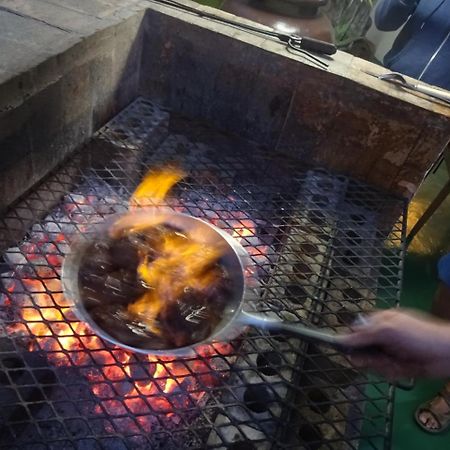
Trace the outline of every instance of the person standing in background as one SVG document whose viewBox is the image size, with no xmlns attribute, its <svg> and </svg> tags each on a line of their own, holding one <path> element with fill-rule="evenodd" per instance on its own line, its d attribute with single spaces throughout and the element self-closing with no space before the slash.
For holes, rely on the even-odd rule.
<svg viewBox="0 0 450 450">
<path fill-rule="evenodd" d="M 438 275 L 440 282 L 432 306 L 432 313 L 435 319 L 414 311 L 395 309 L 377 311 L 366 318 L 365 324 L 354 327 L 351 334 L 342 337 L 342 344 L 355 348 L 375 347 L 380 348 L 380 352 L 366 354 L 362 351 L 351 358 L 355 366 L 375 371 L 393 380 L 405 377 L 424 376 L 434 378 L 449 377 L 450 371 L 450 253 L 441 258 L 438 264 Z M 415 418 L 419 426 L 429 433 L 440 433 L 448 429 L 450 425 L 450 381 L 441 390 L 433 399 L 422 404 L 416 409 Z"/>
<path fill-rule="evenodd" d="M 403 26 L 391 49 L 384 58 L 384 65 L 392 71 L 401 73 L 445 89 L 450 90 L 450 0 L 380 0 L 377 4 L 375 12 L 375 26 L 382 31 L 396 31 Z"/>
<path fill-rule="evenodd" d="M 384 58 L 384 65 L 392 71 L 401 73 L 445 89 L 450 90 L 450 0 L 378 0 L 375 12 L 375 26 L 382 31 L 395 31 L 401 29 L 391 49 Z M 436 397 L 418 407 L 415 414 L 416 421 L 421 428 L 430 433 L 440 433 L 450 428 L 450 381 Z M 438 270 L 441 283 L 433 302 L 432 313 L 441 319 L 450 321 L 450 253 L 439 261 Z"/>
</svg>

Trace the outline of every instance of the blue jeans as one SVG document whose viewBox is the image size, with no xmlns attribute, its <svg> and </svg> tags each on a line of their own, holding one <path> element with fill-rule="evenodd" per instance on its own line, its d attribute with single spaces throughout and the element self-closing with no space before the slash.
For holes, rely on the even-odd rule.
<svg viewBox="0 0 450 450">
<path fill-rule="evenodd" d="M 441 281 L 449 287 L 450 287 L 450 253 L 446 255 L 442 257 L 441 257 L 438 263 L 438 276 L 440 280 Z"/>
</svg>

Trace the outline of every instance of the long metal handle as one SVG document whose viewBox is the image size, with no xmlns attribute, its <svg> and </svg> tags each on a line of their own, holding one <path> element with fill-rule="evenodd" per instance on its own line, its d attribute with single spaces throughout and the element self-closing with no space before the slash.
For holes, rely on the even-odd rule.
<svg viewBox="0 0 450 450">
<path fill-rule="evenodd" d="M 409 90 L 413 92 L 421 93 L 427 95 L 431 97 L 445 102 L 450 103 L 450 92 L 436 87 L 426 85 L 422 83 L 414 83 L 407 81 L 405 77 L 401 73 L 394 72 L 379 74 L 368 71 L 362 70 L 365 73 L 369 75 L 379 79 L 396 85 Z"/>
<path fill-rule="evenodd" d="M 340 339 L 340 335 L 336 333 L 320 331 L 320 330 L 300 324 L 296 324 L 270 319 L 260 315 L 241 312 L 238 319 L 242 325 L 252 326 L 266 330 L 278 332 L 299 338 L 308 342 L 315 343 L 325 344 L 345 354 L 369 353 L 373 355 L 379 354 L 382 350 L 374 345 L 356 349 L 342 344 Z"/>
<path fill-rule="evenodd" d="M 285 43 L 291 48 L 300 51 L 306 52 L 310 51 L 319 54 L 332 55 L 337 52 L 337 47 L 330 43 L 307 37 L 301 37 L 278 32 L 274 30 L 251 25 L 241 21 L 237 21 L 220 16 L 216 14 L 210 13 L 182 3 L 180 3 L 175 0 L 152 0 L 155 2 L 183 10 L 197 15 L 206 18 L 244 30 L 276 38 Z M 313 58 L 314 61 L 328 67 L 328 64 L 320 60 Z"/>
<path fill-rule="evenodd" d="M 293 324 L 277 320 L 269 319 L 261 315 L 253 314 L 241 311 L 237 319 L 241 325 L 251 326 L 270 331 L 275 331 L 305 340 L 312 343 L 319 343 L 328 345 L 342 353 L 349 354 L 361 352 L 375 354 L 381 351 L 378 347 L 366 347 L 355 351 L 349 347 L 343 346 L 339 341 L 339 334 L 325 332 L 300 324 Z M 414 379 L 408 380 L 397 380 L 393 385 L 404 390 L 411 390 L 414 386 Z"/>
<path fill-rule="evenodd" d="M 300 47 L 304 50 L 309 51 L 320 54 L 329 55 L 333 55 L 337 53 L 337 48 L 334 44 L 320 40 L 308 37 L 300 37 Z"/>
<path fill-rule="evenodd" d="M 325 332 L 300 324 L 294 324 L 286 322 L 270 319 L 264 316 L 245 312 L 241 312 L 238 319 L 242 325 L 251 326 L 266 330 L 274 331 L 300 338 L 309 342 L 327 344 L 342 351 L 343 349 L 345 352 L 345 348 L 339 344 L 339 340 L 338 335 L 331 333 Z"/>
<path fill-rule="evenodd" d="M 430 86 L 425 85 L 421 83 L 416 83 L 418 84 L 410 85 L 412 90 L 413 89 L 418 92 L 422 93 L 435 98 L 439 99 L 448 103 L 450 103 L 450 92 L 437 88 Z"/>
</svg>

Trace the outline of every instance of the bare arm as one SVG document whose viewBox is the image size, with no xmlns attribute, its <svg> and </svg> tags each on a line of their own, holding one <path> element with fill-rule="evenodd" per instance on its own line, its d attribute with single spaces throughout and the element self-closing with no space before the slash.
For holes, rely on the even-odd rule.
<svg viewBox="0 0 450 450">
<path fill-rule="evenodd" d="M 382 0 L 376 5 L 375 18 L 375 23 L 378 29 L 382 31 L 394 31 L 401 27 L 415 10 L 420 0 Z"/>
<path fill-rule="evenodd" d="M 355 366 L 375 371 L 391 379 L 397 379 L 405 377 L 424 377 L 437 378 L 450 376 L 450 323 L 438 320 L 426 315 L 413 311 L 394 309 L 377 312 L 369 316 L 367 324 L 355 328 L 354 332 L 342 337 L 342 343 L 356 350 L 369 346 L 374 346 L 380 349 L 379 353 L 356 353 L 351 357 Z"/>
</svg>

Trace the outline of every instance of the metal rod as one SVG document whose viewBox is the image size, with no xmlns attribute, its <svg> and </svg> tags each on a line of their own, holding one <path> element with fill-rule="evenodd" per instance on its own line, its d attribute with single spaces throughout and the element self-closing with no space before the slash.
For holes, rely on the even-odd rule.
<svg viewBox="0 0 450 450">
<path fill-rule="evenodd" d="M 338 50 L 333 44 L 307 37 L 286 34 L 258 27 L 234 20 L 224 18 L 215 14 L 202 11 L 197 9 L 177 2 L 173 0 L 149 0 L 162 4 L 186 11 L 197 15 L 206 18 L 244 30 L 274 38 L 284 43 L 291 48 L 313 60 L 317 64 L 328 67 L 327 63 L 313 56 L 310 52 L 326 55 L 333 55 Z"/>
</svg>

